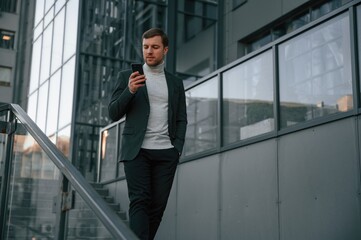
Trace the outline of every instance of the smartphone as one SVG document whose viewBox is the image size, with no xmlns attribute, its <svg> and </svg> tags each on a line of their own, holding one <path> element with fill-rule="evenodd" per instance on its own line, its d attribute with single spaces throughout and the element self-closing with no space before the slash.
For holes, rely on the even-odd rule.
<svg viewBox="0 0 361 240">
<path fill-rule="evenodd" d="M 138 71 L 140 75 L 144 75 L 143 67 L 142 67 L 143 65 L 139 63 L 132 63 L 131 66 L 133 72 L 134 72 Z"/>
</svg>

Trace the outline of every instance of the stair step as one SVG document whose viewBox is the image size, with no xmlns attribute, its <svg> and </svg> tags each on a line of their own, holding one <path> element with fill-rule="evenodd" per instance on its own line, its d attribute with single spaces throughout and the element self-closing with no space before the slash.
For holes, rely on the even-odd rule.
<svg viewBox="0 0 361 240">
<path fill-rule="evenodd" d="M 103 196 L 108 196 L 109 192 L 109 190 L 107 189 L 95 189 L 100 196 L 105 197 Z"/>
</svg>

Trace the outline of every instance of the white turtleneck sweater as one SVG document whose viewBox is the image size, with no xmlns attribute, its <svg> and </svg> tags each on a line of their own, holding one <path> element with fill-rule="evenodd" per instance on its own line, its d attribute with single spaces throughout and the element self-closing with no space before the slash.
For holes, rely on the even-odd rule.
<svg viewBox="0 0 361 240">
<path fill-rule="evenodd" d="M 150 112 L 147 129 L 145 135 L 142 146 L 142 148 L 149 149 L 167 149 L 173 147 L 170 140 L 168 130 L 168 89 L 164 71 L 164 61 L 162 64 L 155 66 L 149 66 L 145 63 L 143 66 L 144 73 L 146 77 L 146 85 L 150 106 Z"/>
</svg>

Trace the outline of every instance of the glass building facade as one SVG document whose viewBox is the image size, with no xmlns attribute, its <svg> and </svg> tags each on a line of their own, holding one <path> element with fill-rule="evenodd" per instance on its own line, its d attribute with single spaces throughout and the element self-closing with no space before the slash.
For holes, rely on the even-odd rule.
<svg viewBox="0 0 361 240">
<path fill-rule="evenodd" d="M 111 123 L 108 117 L 107 107 L 110 95 L 115 86 L 118 72 L 129 67 L 131 62 L 142 62 L 141 43 L 141 34 L 150 27 L 162 27 L 170 36 L 170 51 L 166 60 L 167 69 L 184 79 L 188 114 L 188 126 L 185 145 L 178 177 L 179 197 L 183 199 L 204 189 L 213 196 L 200 204 L 207 213 L 222 214 L 222 218 L 207 218 L 208 214 L 196 215 L 210 221 L 216 219 L 218 225 L 212 231 L 220 231 L 214 236 L 239 236 L 238 227 L 226 231 L 231 224 L 225 224 L 233 213 L 223 188 L 218 194 L 214 189 L 224 185 L 230 185 L 229 199 L 234 198 L 234 186 L 238 186 L 230 176 L 239 176 L 241 169 L 256 177 L 261 166 L 255 165 L 256 171 L 242 167 L 232 169 L 234 175 L 228 175 L 226 163 L 213 174 L 222 173 L 219 179 L 208 181 L 209 172 L 198 166 L 205 162 L 207 169 L 213 169 L 220 155 L 226 152 L 225 161 L 235 160 L 243 164 L 232 150 L 273 139 L 308 128 L 344 119 L 359 118 L 361 89 L 359 80 L 361 29 L 361 12 L 360 1 L 325 1 L 307 13 L 315 16 L 310 21 L 308 14 L 292 18 L 290 31 L 272 29 L 273 38 L 265 37 L 249 43 L 251 53 L 225 66 L 220 61 L 224 56 L 222 39 L 228 27 L 222 20 L 224 1 L 186 0 L 173 1 L 159 0 L 130 1 L 122 0 L 37 0 L 34 21 L 32 59 L 28 98 L 28 114 L 65 155 L 88 180 L 117 184 L 124 180 L 123 166 L 116 161 L 118 155 L 123 122 Z M 27 204 L 24 208 L 37 208 L 34 221 L 8 221 L 7 236 L 11 236 L 15 232 L 10 226 L 15 223 L 32 227 L 25 237 L 31 237 L 34 229 L 51 238 L 57 235 L 84 237 L 96 236 L 96 223 L 78 221 L 77 218 L 86 217 L 84 211 L 71 211 L 60 217 L 49 213 L 52 206 L 52 197 L 58 194 L 57 188 L 66 187 L 61 180 L 62 176 L 43 151 L 36 148 L 33 139 L 19 136 L 15 148 L 16 167 L 11 191 L 15 208 L 11 209 L 9 219 L 24 205 L 24 200 L 32 194 L 39 195 L 45 184 L 50 189 L 46 215 L 40 203 Z M 285 230 L 294 228 L 279 226 L 280 218 L 286 226 L 288 219 L 274 202 L 284 181 L 284 175 L 279 175 L 285 162 L 275 159 L 278 173 L 269 174 L 278 178 L 271 204 L 277 213 L 273 235 L 279 238 Z M 180 230 L 176 231 L 180 236 L 190 234 L 181 227 L 191 220 L 187 216 L 176 223 Z M 227 1 L 234 12 L 252 1 Z M 173 216 L 187 215 L 187 201 L 178 200 L 176 206 L 186 206 Z M 215 199 L 220 199 L 221 205 L 209 205 Z M 76 207 L 83 210 L 82 202 L 79 198 Z M 187 185 L 186 179 L 198 179 Z M 33 184 L 27 185 L 23 182 L 25 178 Z M 261 214 L 263 223 L 267 224 L 265 216 Z M 206 157 L 206 161 L 191 161 Z M 240 178 L 243 184 L 257 181 L 246 181 Z M 361 236 L 359 229 L 352 232 Z M 258 197 L 260 203 L 266 198 Z M 264 150 L 258 147 L 257 153 Z M 355 149 L 360 146 L 356 141 Z M 268 173 L 266 167 L 262 173 Z M 240 214 L 234 217 L 239 220 Z"/>
<path fill-rule="evenodd" d="M 116 84 L 116 76 L 119 71 L 128 68 L 132 62 L 142 62 L 141 41 L 141 36 L 144 31 L 152 27 L 160 27 L 169 33 L 171 49 L 166 61 L 167 67 L 170 71 L 184 79 L 187 84 L 217 69 L 217 20 L 218 12 L 217 1 L 189 1 L 185 0 L 176 2 L 160 1 L 117 1 L 109 0 L 99 1 L 95 0 L 87 1 L 71 0 L 53 1 L 37 0 L 34 21 L 34 34 L 31 72 L 28 99 L 28 112 L 31 117 L 48 136 L 58 145 L 63 146 L 64 152 L 87 178 L 94 180 L 96 176 L 96 165 L 98 154 L 99 130 L 110 123 L 107 111 L 107 107 L 110 95 Z M 197 49 L 197 54 L 190 54 Z"/>
</svg>

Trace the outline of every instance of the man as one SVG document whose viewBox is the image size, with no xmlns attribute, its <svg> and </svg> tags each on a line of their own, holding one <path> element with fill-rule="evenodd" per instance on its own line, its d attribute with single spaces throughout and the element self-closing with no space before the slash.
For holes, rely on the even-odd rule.
<svg viewBox="0 0 361 240">
<path fill-rule="evenodd" d="M 168 37 L 161 29 L 153 28 L 144 33 L 142 45 L 144 62 L 143 68 L 144 76 L 137 71 L 132 73 L 129 69 L 118 74 L 118 83 L 109 104 L 109 115 L 112 120 L 116 121 L 126 115 L 125 125 L 122 136 L 120 161 L 123 161 L 127 181 L 130 204 L 129 211 L 130 227 L 140 239 L 154 239 L 163 215 L 168 199 L 179 158 L 183 148 L 187 122 L 185 96 L 183 82 L 179 79 L 164 70 L 164 58 L 168 51 Z"/>
</svg>

